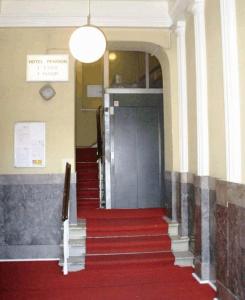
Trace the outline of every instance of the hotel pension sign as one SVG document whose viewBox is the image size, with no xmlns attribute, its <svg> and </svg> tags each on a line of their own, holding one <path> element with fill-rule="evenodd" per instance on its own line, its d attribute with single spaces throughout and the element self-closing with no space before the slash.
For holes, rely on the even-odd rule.
<svg viewBox="0 0 245 300">
<path fill-rule="evenodd" d="M 65 54 L 55 54 L 53 55 L 27 55 L 26 79 L 26 81 L 31 82 L 60 82 L 69 80 L 69 56 Z"/>
</svg>

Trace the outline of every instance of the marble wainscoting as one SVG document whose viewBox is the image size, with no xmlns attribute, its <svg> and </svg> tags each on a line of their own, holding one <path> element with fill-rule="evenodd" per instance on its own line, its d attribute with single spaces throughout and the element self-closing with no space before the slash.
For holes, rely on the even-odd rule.
<svg viewBox="0 0 245 300">
<path fill-rule="evenodd" d="M 216 266 L 215 259 L 215 234 L 216 230 L 215 219 L 216 199 L 216 195 L 215 186 L 216 181 L 214 178 L 206 176 L 201 177 L 196 175 L 195 180 L 195 223 L 195 239 L 194 254 L 195 258 L 194 260 L 195 272 L 198 277 L 202 280 L 215 281 L 216 276 L 215 271 Z"/>
<path fill-rule="evenodd" d="M 177 172 L 165 171 L 165 194 L 167 206 L 167 213 L 169 218 L 173 221 L 178 221 L 178 215 L 180 219 L 180 173 Z"/>
<path fill-rule="evenodd" d="M 190 241 L 189 243 L 190 243 L 189 247 L 192 252 L 194 249 L 194 220 L 195 204 L 194 183 L 194 175 L 190 173 L 181 173 L 180 176 L 180 218 L 179 235 L 182 236 L 188 236 Z"/>
<path fill-rule="evenodd" d="M 224 300 L 245 299 L 245 185 L 238 184 L 221 181 L 217 181 L 217 187 L 216 185 L 217 195 L 216 220 L 217 227 L 216 234 L 216 251 L 217 277 L 218 298 Z"/>
<path fill-rule="evenodd" d="M 62 205 L 63 197 L 64 174 L 40 174 L 36 175 L 0 175 L 0 259 L 20 259 L 59 258 L 61 253 L 60 244 L 62 239 L 61 222 Z M 72 223 L 76 223 L 76 181 L 75 174 L 72 174 L 71 180 L 70 199 L 70 218 Z"/>
</svg>

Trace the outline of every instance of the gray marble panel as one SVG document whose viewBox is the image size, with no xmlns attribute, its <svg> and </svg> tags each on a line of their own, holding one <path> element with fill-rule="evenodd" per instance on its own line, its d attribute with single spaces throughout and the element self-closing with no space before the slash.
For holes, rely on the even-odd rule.
<svg viewBox="0 0 245 300">
<path fill-rule="evenodd" d="M 188 185 L 188 234 L 190 241 L 189 245 L 190 249 L 191 252 L 194 253 L 195 237 L 195 198 L 194 185 L 190 183 Z"/>
<path fill-rule="evenodd" d="M 180 225 L 179 228 L 179 235 L 182 236 L 188 236 L 188 211 L 189 193 L 188 184 L 186 183 L 182 183 L 181 181 L 180 186 L 180 202 L 178 206 L 179 207 L 178 214 L 178 220 Z"/>
<path fill-rule="evenodd" d="M 0 188 L 0 245 L 2 245 L 1 252 L 1 258 L 7 257 L 16 258 L 20 258 L 24 255 L 27 258 L 40 258 L 50 257 L 46 250 L 52 247 L 57 252 L 62 239 L 62 233 L 61 229 L 62 223 L 61 219 L 63 196 L 64 174 L 53 174 L 55 176 L 49 175 L 23 175 L 23 183 L 21 184 L 21 175 L 16 175 L 16 182 L 14 182 L 14 175 L 4 175 L 0 176 L 1 183 Z M 76 223 L 76 184 L 72 182 L 70 190 L 70 218 L 72 223 Z M 19 251 L 20 247 L 24 247 L 23 253 Z"/>
<path fill-rule="evenodd" d="M 177 222 L 180 223 L 181 217 L 181 211 L 180 192 L 180 174 L 177 172 L 172 172 L 171 176 L 172 182 L 172 220 Z"/>
<path fill-rule="evenodd" d="M 170 180 L 166 178 L 165 179 L 165 200 L 167 212 L 167 216 L 170 218 L 172 218 L 172 187 L 171 178 Z"/>
<path fill-rule="evenodd" d="M 0 246 L 0 259 L 45 259 L 49 258 L 50 259 L 57 259 L 61 257 L 61 247 L 58 245 L 18 245 L 10 246 L 6 245 L 4 246 Z"/>
<path fill-rule="evenodd" d="M 3 199 L 4 201 L 4 186 L 0 185 L 0 245 L 1 245 L 5 244 L 4 233 L 4 204 Z"/>
<path fill-rule="evenodd" d="M 215 280 L 215 252 L 214 248 L 215 240 L 215 223 L 214 214 L 215 210 L 216 194 L 214 189 L 215 185 L 215 179 L 206 176 L 202 177 L 197 176 L 195 179 L 195 241 L 195 269 L 198 276 L 203 280 Z"/>
<path fill-rule="evenodd" d="M 194 255 L 194 259 L 195 273 L 199 276 L 197 277 L 201 278 L 201 255 L 202 251 L 201 232 L 201 207 L 198 205 L 196 205 L 195 210 L 195 240 Z"/>
<path fill-rule="evenodd" d="M 52 185 L 17 185 L 5 186 L 4 209 L 5 235 L 5 242 L 9 245 L 38 245 L 57 244 L 61 242 L 61 225 L 62 201 L 63 189 L 61 185 Z"/>
</svg>

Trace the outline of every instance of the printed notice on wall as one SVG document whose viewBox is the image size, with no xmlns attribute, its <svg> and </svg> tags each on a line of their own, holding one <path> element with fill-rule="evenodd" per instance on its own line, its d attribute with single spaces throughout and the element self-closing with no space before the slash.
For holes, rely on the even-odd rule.
<svg viewBox="0 0 245 300">
<path fill-rule="evenodd" d="M 69 60 L 69 56 L 65 54 L 59 55 L 61 54 L 53 55 L 27 55 L 26 81 L 33 81 L 35 82 L 40 81 L 51 82 L 68 81 Z"/>
<path fill-rule="evenodd" d="M 15 124 L 14 133 L 14 151 L 15 167 L 45 167 L 45 123 L 41 122 L 19 122 Z"/>
</svg>

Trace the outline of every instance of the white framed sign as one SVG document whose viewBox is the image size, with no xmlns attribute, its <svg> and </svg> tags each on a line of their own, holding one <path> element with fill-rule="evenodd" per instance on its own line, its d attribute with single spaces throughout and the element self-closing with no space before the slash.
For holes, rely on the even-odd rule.
<svg viewBox="0 0 245 300">
<path fill-rule="evenodd" d="M 14 167 L 45 167 L 45 122 L 16 122 L 14 128 Z"/>
<path fill-rule="evenodd" d="M 69 55 L 65 54 L 54 54 L 52 55 L 27 55 L 26 77 L 26 81 L 31 82 L 52 82 L 69 81 Z"/>
</svg>

